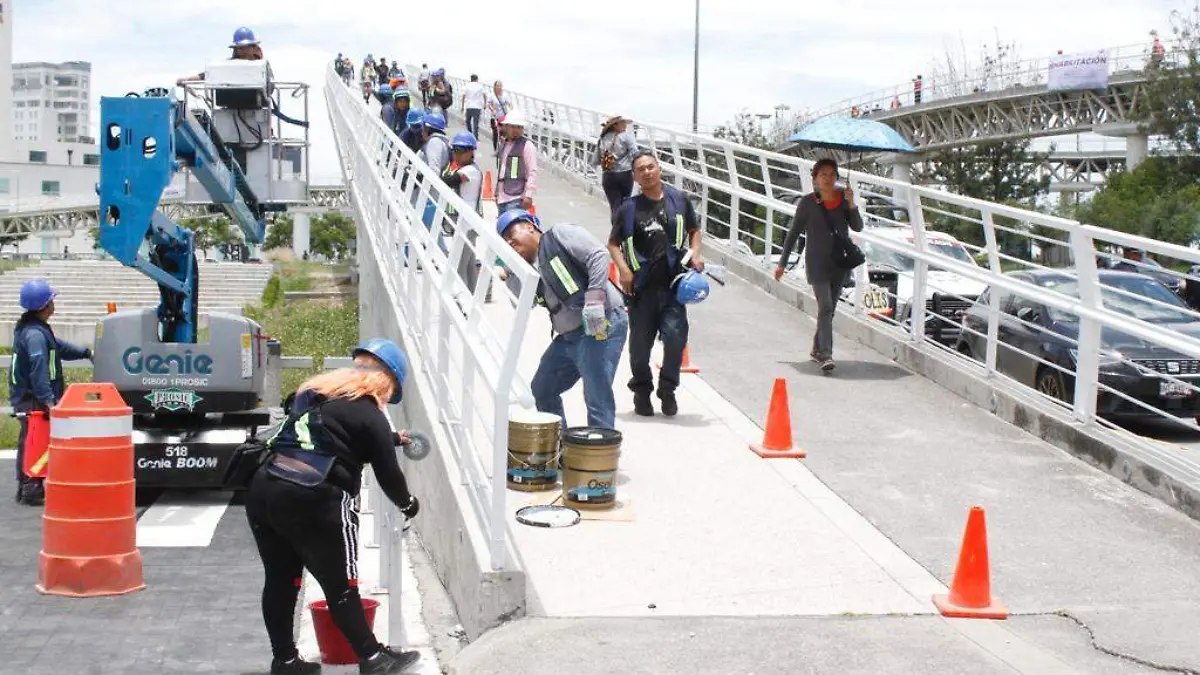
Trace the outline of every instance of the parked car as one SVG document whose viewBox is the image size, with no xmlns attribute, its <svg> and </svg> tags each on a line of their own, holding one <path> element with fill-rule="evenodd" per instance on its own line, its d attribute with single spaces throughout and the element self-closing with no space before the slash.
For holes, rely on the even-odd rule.
<svg viewBox="0 0 1200 675">
<path fill-rule="evenodd" d="M 996 370 L 1048 396 L 1067 402 L 1073 402 L 1079 325 L 1079 317 L 1048 306 L 1037 300 L 989 288 L 966 313 L 956 349 L 965 355 L 982 361 L 986 353 L 986 339 L 990 294 L 999 292 L 999 316 Z M 1107 328 L 1101 334 L 1099 382 L 1107 388 L 1179 417 L 1191 418 L 1200 415 L 1200 398 L 1185 384 L 1162 376 L 1200 384 L 1200 360 Z M 1104 270 L 1099 272 L 1104 304 L 1112 310 L 1186 334 L 1200 337 L 1200 320 L 1195 319 L 1181 300 L 1155 279 L 1138 273 Z M 1102 388 L 1097 401 L 1097 414 L 1107 418 L 1156 418 L 1160 415 Z M 1078 296 L 1078 282 L 1074 277 L 1052 270 L 1010 272 L 1007 276 L 1071 296 Z"/>
<path fill-rule="evenodd" d="M 859 239 L 858 243 L 866 256 L 869 286 L 864 292 L 866 309 L 874 314 L 894 317 L 895 321 L 907 325 L 911 318 L 913 301 L 912 297 L 916 263 L 913 257 Z M 985 288 L 985 284 L 969 279 L 937 266 L 930 266 L 926 277 L 925 300 L 926 323 L 925 332 L 928 337 L 944 344 L 953 345 L 961 329 L 961 317 Z M 954 237 L 946 233 L 926 231 L 926 243 L 930 251 L 965 264 L 977 266 L 976 262 L 966 247 Z M 913 233 L 907 228 L 871 228 L 869 233 L 912 244 Z M 851 288 L 843 294 L 843 299 L 853 303 L 852 283 Z M 889 303 L 887 307 L 879 306 L 884 302 Z"/>
</svg>

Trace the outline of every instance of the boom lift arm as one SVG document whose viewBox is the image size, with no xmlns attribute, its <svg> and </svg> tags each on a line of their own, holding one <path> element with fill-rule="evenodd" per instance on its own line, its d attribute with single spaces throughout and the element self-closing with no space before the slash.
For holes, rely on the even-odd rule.
<svg viewBox="0 0 1200 675">
<path fill-rule="evenodd" d="M 205 110 L 185 111 L 184 104 L 160 89 L 166 95 L 152 96 L 103 97 L 101 103 L 100 217 L 99 246 L 123 264 L 137 269 L 157 282 L 162 300 L 157 310 L 161 342 L 193 343 L 197 340 L 199 282 L 194 233 L 166 217 L 158 208 L 163 194 L 177 172 L 187 165 L 216 205 L 239 227 L 248 245 L 262 242 L 265 233 L 264 208 L 249 186 L 244 173 L 223 144 Z"/>
</svg>

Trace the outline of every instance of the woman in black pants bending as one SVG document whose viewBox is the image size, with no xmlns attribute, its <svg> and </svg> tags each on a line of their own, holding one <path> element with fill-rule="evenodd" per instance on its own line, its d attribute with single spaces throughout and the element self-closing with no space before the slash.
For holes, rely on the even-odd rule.
<svg viewBox="0 0 1200 675">
<path fill-rule="evenodd" d="M 270 672 L 275 675 L 320 673 L 321 665 L 300 659 L 293 638 L 293 617 L 306 567 L 322 587 L 332 618 L 360 659 L 359 673 L 399 673 L 419 659 L 418 652 L 394 650 L 379 643 L 369 627 L 358 591 L 358 498 L 364 464 L 371 464 L 383 492 L 409 519 L 418 513 L 418 500 L 410 494 L 396 456 L 397 440 L 382 406 L 400 402 L 408 364 L 400 347 L 389 340 L 373 339 L 353 350 L 354 366 L 317 375 L 300 386 L 283 427 L 269 443 L 274 454 L 254 476 L 246 497 L 246 513 L 265 569 L 262 610 L 273 654 Z"/>
<path fill-rule="evenodd" d="M 602 125 L 601 135 L 597 143 L 597 148 L 592 160 L 592 164 L 602 169 L 602 184 L 610 209 L 610 215 L 615 214 L 621 203 L 631 195 L 633 187 L 632 161 L 639 148 L 633 133 L 626 127 L 631 120 L 620 116 L 613 116 Z"/>
</svg>

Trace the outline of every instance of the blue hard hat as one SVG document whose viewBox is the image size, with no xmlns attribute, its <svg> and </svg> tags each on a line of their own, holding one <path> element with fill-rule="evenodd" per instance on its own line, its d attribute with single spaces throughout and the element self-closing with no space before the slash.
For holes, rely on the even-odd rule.
<svg viewBox="0 0 1200 675">
<path fill-rule="evenodd" d="M 39 278 L 26 280 L 22 285 L 20 292 L 20 306 L 27 311 L 40 311 L 50 304 L 55 298 L 58 292 L 44 279 Z"/>
<path fill-rule="evenodd" d="M 441 68 L 438 68 L 432 72 L 432 75 L 438 77 L 443 77 L 445 74 L 445 69 Z"/>
<path fill-rule="evenodd" d="M 399 87 L 392 92 L 392 96 L 393 100 L 404 99 L 410 99 L 411 97 L 409 90 L 407 88 Z"/>
<path fill-rule="evenodd" d="M 383 338 L 374 338 L 360 344 L 351 353 L 352 358 L 362 353 L 370 354 L 380 360 L 396 380 L 396 385 L 389 404 L 398 404 L 402 398 L 402 390 L 406 380 L 408 365 L 407 359 L 402 349 L 393 341 Z"/>
<path fill-rule="evenodd" d="M 433 113 L 425 115 L 422 121 L 423 125 L 429 128 L 444 132 L 446 128 L 446 119 L 440 114 Z"/>
<path fill-rule="evenodd" d="M 451 144 L 452 148 L 465 148 L 476 149 L 478 144 L 475 136 L 470 132 L 465 131 L 456 134 L 453 138 Z"/>
<path fill-rule="evenodd" d="M 537 230 L 541 231 L 540 220 L 534 215 L 523 209 L 512 209 L 500 215 L 497 221 L 497 232 L 502 238 L 508 229 L 514 224 L 518 222 L 530 222 Z"/>
<path fill-rule="evenodd" d="M 384 96 L 390 96 L 393 90 L 390 84 L 381 84 L 377 90 L 377 94 Z"/>
<path fill-rule="evenodd" d="M 685 305 L 698 303 L 707 298 L 710 292 L 710 285 L 706 277 L 701 273 L 694 270 L 689 270 L 678 278 L 676 289 L 676 298 L 679 303 Z"/>
<path fill-rule="evenodd" d="M 417 109 L 411 109 L 407 112 L 406 119 L 406 125 L 413 126 L 420 124 L 422 122 L 425 115 L 424 111 Z"/>
<path fill-rule="evenodd" d="M 240 27 L 234 33 L 232 42 L 230 45 L 231 48 L 242 46 L 257 45 L 259 43 L 252 29 L 245 27 Z"/>
</svg>

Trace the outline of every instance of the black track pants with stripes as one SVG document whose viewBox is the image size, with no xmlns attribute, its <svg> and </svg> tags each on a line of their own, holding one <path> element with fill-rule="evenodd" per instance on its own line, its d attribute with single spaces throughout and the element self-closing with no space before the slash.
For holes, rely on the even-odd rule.
<svg viewBox="0 0 1200 675">
<path fill-rule="evenodd" d="M 358 499 L 329 484 L 306 488 L 273 478 L 260 470 L 253 480 L 246 497 L 246 513 L 265 571 L 262 599 L 262 610 L 274 658 L 289 661 L 297 652 L 293 638 L 295 607 L 306 567 L 322 588 L 334 620 L 361 660 L 374 655 L 381 647 L 367 623 L 357 587 Z"/>
</svg>

